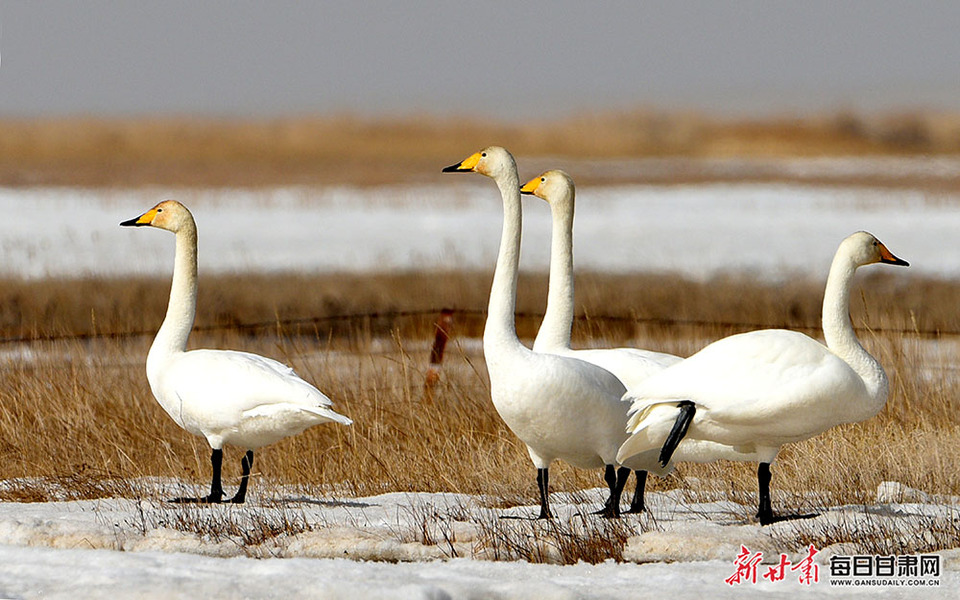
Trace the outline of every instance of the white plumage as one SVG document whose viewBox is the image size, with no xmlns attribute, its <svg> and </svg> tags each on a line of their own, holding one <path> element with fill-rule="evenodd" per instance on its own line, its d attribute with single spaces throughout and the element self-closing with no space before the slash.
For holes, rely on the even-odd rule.
<svg viewBox="0 0 960 600">
<path fill-rule="evenodd" d="M 289 367 L 274 360 L 250 353 L 219 350 L 195 350 L 171 356 L 157 369 L 150 373 L 151 388 L 161 405 L 179 425 L 189 432 L 206 438 L 214 448 L 227 444 L 253 449 L 272 444 L 290 435 L 294 435 L 315 424 L 332 420 L 349 426 L 351 420 L 333 411 L 330 399 L 300 377 Z"/>
<path fill-rule="evenodd" d="M 550 170 L 528 181 L 521 189 L 521 193 L 534 195 L 546 201 L 550 205 L 552 221 L 551 248 L 549 285 L 546 311 L 533 347 L 534 351 L 570 356 L 601 366 L 615 375 L 629 389 L 666 367 L 681 362 L 681 358 L 670 354 L 633 348 L 587 349 L 571 350 L 571 332 L 574 315 L 573 226 L 575 211 L 575 186 L 571 177 L 562 170 Z"/>
<path fill-rule="evenodd" d="M 483 342 L 485 359 L 490 378 L 492 400 L 498 413 L 513 433 L 525 443 L 532 461 L 537 468 L 541 503 L 540 519 L 550 516 L 547 494 L 549 464 L 558 458 L 583 469 L 606 467 L 605 477 L 612 494 L 601 513 L 607 516 L 618 516 L 619 492 L 614 471 L 616 450 L 626 437 L 623 427 L 627 408 L 620 399 L 626 388 L 610 372 L 589 363 L 569 357 L 533 352 L 520 343 L 515 330 L 515 312 L 522 218 L 518 176 L 514 159 L 505 149 L 493 146 L 476 153 L 459 163 L 446 168 L 443 172 L 476 172 L 493 178 L 500 190 L 504 209 L 503 231 L 490 296 Z"/>
<path fill-rule="evenodd" d="M 243 462 L 243 475 L 238 493 L 230 501 L 243 503 L 253 458 L 253 450 L 299 433 L 311 426 L 332 421 L 347 425 L 352 424 L 350 419 L 333 411 L 331 399 L 302 379 L 289 367 L 274 360 L 250 353 L 224 350 L 185 350 L 195 317 L 197 292 L 197 231 L 195 222 L 188 209 L 176 201 L 168 200 L 161 203 L 137 218 L 120 223 L 125 226 L 150 226 L 168 230 L 176 234 L 176 252 L 173 279 L 167 313 L 148 354 L 146 368 L 148 381 L 155 398 L 176 423 L 190 433 L 206 438 L 212 449 L 213 478 L 210 495 L 203 498 L 182 498 L 177 501 L 221 502 L 223 493 L 220 477 L 223 444 L 231 444 L 247 449 Z"/>
<path fill-rule="evenodd" d="M 598 366 L 614 374 L 628 390 L 637 385 L 653 374 L 681 361 L 680 357 L 664 353 L 632 348 L 571 349 L 571 334 L 574 315 L 573 225 L 575 213 L 575 186 L 571 177 L 563 170 L 549 170 L 532 179 L 521 187 L 521 194 L 535 195 L 548 203 L 551 211 L 552 223 L 549 285 L 546 311 L 533 346 L 533 351 L 572 357 Z M 647 456 L 645 460 L 635 458 L 630 466 L 637 470 L 637 486 L 628 512 L 642 512 L 647 470 L 662 474 L 673 469 L 661 467 L 653 456 Z M 622 489 L 630 469 L 624 468 L 617 472 L 618 486 Z M 624 425 L 627 417 L 626 412 L 629 405 L 624 404 Z M 617 431 L 611 434 L 618 437 L 621 432 Z"/>
<path fill-rule="evenodd" d="M 880 262 L 906 266 L 869 233 L 858 232 L 845 239 L 838 249 L 827 280 L 822 317 L 826 346 L 801 333 L 785 330 L 761 330 L 720 339 L 684 361 L 653 376 L 629 392 L 625 398 L 633 402 L 628 427 L 631 436 L 617 453 L 620 460 L 660 449 L 678 419 L 678 402 L 691 401 L 696 409 L 685 436 L 673 455 L 678 460 L 711 460 L 717 457 L 702 449 L 712 443 L 723 444 L 744 456 L 738 460 L 758 460 L 761 464 L 758 474 L 761 492 L 758 516 L 763 524 L 775 521 L 769 503 L 769 467 L 783 444 L 808 439 L 835 425 L 861 421 L 875 415 L 885 404 L 889 385 L 881 365 L 859 344 L 849 318 L 849 298 L 854 272 L 859 266 Z"/>
</svg>

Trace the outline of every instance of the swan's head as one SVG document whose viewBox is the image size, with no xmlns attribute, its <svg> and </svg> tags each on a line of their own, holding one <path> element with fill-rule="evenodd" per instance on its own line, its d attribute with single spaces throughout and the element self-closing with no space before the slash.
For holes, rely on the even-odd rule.
<svg viewBox="0 0 960 600">
<path fill-rule="evenodd" d="M 860 231 L 849 236 L 842 242 L 838 254 L 842 252 L 848 255 L 857 267 L 877 263 L 882 263 L 894 265 L 909 266 L 909 263 L 893 255 L 882 242 L 868 232 Z"/>
<path fill-rule="evenodd" d="M 458 163 L 444 168 L 441 172 L 476 172 L 496 179 L 502 174 L 516 170 L 516 164 L 512 155 L 504 148 L 497 146 L 489 146 Z"/>
<path fill-rule="evenodd" d="M 158 204 L 138 217 L 121 223 L 120 226 L 148 226 L 160 228 L 177 233 L 185 224 L 194 222 L 192 215 L 188 209 L 180 203 L 174 200 L 166 200 Z"/>
<path fill-rule="evenodd" d="M 556 206 L 569 204 L 573 199 L 575 191 L 575 187 L 572 177 L 562 170 L 549 170 L 532 179 L 522 186 L 520 190 L 522 194 L 534 195 L 544 200 L 552 206 Z"/>
</svg>

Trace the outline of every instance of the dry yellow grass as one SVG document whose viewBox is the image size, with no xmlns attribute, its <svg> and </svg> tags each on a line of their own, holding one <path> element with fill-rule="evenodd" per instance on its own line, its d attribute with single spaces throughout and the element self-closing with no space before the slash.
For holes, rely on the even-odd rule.
<svg viewBox="0 0 960 600">
<path fill-rule="evenodd" d="M 368 319 L 338 321 L 337 328 L 289 329 L 281 323 L 286 317 L 361 312 L 411 306 L 443 306 L 445 284 L 460 308 L 484 306 L 487 275 L 462 276 L 425 292 L 426 275 L 345 278 L 291 278 L 286 283 L 248 278 L 247 285 L 224 277 L 217 302 L 210 287 L 201 290 L 199 326 L 274 315 L 277 323 L 252 332 L 227 328 L 195 332 L 191 346 L 240 348 L 285 360 L 334 399 L 339 410 L 356 420 L 352 427 L 321 426 L 260 452 L 256 461 L 257 486 L 269 481 L 360 495 L 391 490 L 453 491 L 488 494 L 506 504 L 534 501 L 533 472 L 523 446 L 505 427 L 491 406 L 482 355 L 476 339 L 483 319 L 475 314 L 458 315 L 439 387 L 429 401 L 423 395 L 433 315 L 396 315 L 372 325 Z M 42 477 L 66 487 L 78 497 L 123 493 L 123 479 L 145 476 L 177 477 L 205 484 L 209 475 L 209 451 L 204 441 L 178 429 L 151 397 L 142 366 L 152 335 L 4 344 L 0 376 L 0 479 Z M 954 283 L 877 277 L 860 279 L 865 303 L 854 306 L 854 321 L 885 330 L 861 333 L 865 345 L 878 356 L 892 378 L 892 394 L 882 415 L 861 424 L 837 428 L 784 451 L 775 468 L 775 491 L 802 503 L 811 489 L 832 503 L 868 502 L 881 481 L 894 480 L 934 493 L 960 494 L 960 474 L 953 467 L 960 459 L 960 379 L 956 375 L 957 337 L 929 338 L 908 333 L 912 327 L 957 331 Z M 580 298 L 587 313 L 621 317 L 578 320 L 577 343 L 629 344 L 687 355 L 714 338 L 757 325 L 816 325 L 821 295 L 815 282 L 776 286 L 743 281 L 687 282 L 658 278 L 583 276 Z M 5 332 L 89 333 L 93 314 L 100 330 L 154 330 L 161 321 L 167 286 L 163 282 L 48 281 L 6 286 L 2 306 L 17 298 L 20 325 L 2 324 Z M 674 477 L 650 482 L 653 490 L 684 485 L 684 481 L 728 482 L 718 491 L 750 504 L 755 490 L 755 465 L 682 465 Z M 599 486 L 599 474 L 558 465 L 552 483 L 556 491 Z M 527 309 L 540 310 L 543 277 L 527 277 L 521 291 Z M 27 483 L 6 493 L 10 499 L 44 499 L 43 488 Z M 228 448 L 224 474 L 232 484 L 238 476 L 240 451 Z M 633 322 L 633 316 L 672 316 L 690 323 Z M 325 304 L 324 296 L 340 289 L 342 304 Z M 536 318 L 522 319 L 527 335 L 535 331 Z M 709 493 L 711 484 L 696 484 Z"/>
<path fill-rule="evenodd" d="M 399 327 L 405 336 L 429 337 L 434 311 L 447 307 L 474 313 L 485 311 L 491 274 L 483 272 L 435 272 L 368 274 L 210 274 L 200 279 L 197 327 L 203 329 L 261 322 L 272 330 L 278 320 L 307 320 L 298 326 L 322 338 L 355 335 L 358 323 L 332 318 L 344 315 L 380 314 L 365 321 L 363 335 L 386 336 Z M 585 338 L 623 339 L 634 334 L 711 339 L 753 327 L 819 328 L 822 280 L 794 279 L 768 284 L 745 278 L 725 275 L 704 282 L 666 275 L 580 273 L 576 278 L 578 311 L 587 318 L 579 325 Z M 0 338 L 135 332 L 154 333 L 164 315 L 170 284 L 166 279 L 127 278 L 119 279 L 36 280 L 0 279 Z M 852 316 L 875 327 L 944 331 L 960 331 L 960 316 L 955 309 L 960 282 L 911 277 L 908 273 L 873 272 L 859 276 L 861 293 L 854 294 Z M 521 336 L 533 336 L 544 307 L 547 283 L 546 274 L 521 273 L 518 292 L 518 326 Z M 477 336 L 483 327 L 481 314 L 459 315 L 457 327 L 463 336 Z M 394 315 L 406 312 L 426 312 L 426 317 L 400 320 Z M 262 327 L 249 333 L 262 334 Z"/>
<path fill-rule="evenodd" d="M 637 110 L 617 113 L 576 115 L 548 122 L 503 123 L 417 117 L 367 120 L 350 116 L 307 117 L 252 121 L 180 118 L 0 120 L 0 185 L 21 186 L 42 184 L 104 186 L 113 185 L 251 185 L 309 183 L 377 184 L 421 178 L 466 153 L 493 143 L 506 146 L 519 156 L 593 158 L 669 156 L 708 157 L 834 156 L 839 155 L 945 153 L 960 151 L 960 116 L 917 112 L 871 117 L 844 113 L 819 117 L 736 121 L 712 119 L 699 115 Z"/>
<path fill-rule="evenodd" d="M 373 494 L 389 490 L 483 492 L 496 505 L 536 502 L 533 471 L 523 445 L 506 429 L 492 406 L 479 344 L 490 273 L 439 273 L 205 276 L 200 283 L 200 310 L 191 346 L 244 349 L 286 361 L 335 400 L 338 410 L 356 419 L 353 427 L 322 426 L 257 453 L 254 489 L 274 482 L 302 486 L 308 494 Z M 641 113 L 575 117 L 556 123 L 504 124 L 444 122 L 427 119 L 363 121 L 349 117 L 250 122 L 172 120 L 0 122 L 0 185 L 257 185 L 303 183 L 377 184 L 435 175 L 440 167 L 490 142 L 505 144 L 520 156 L 609 157 L 660 156 L 770 156 L 955 152 L 960 149 L 957 119 L 920 115 L 866 119 L 848 114 L 806 121 L 722 123 L 696 116 Z M 204 441 L 180 430 L 151 398 L 142 363 L 167 303 L 168 279 L 96 280 L 0 280 L 0 479 L 26 478 L 3 489 L 0 499 L 34 501 L 142 493 L 128 482 L 143 476 L 172 477 L 207 485 L 210 453 Z M 871 328 L 860 335 L 891 375 L 891 396 L 883 413 L 865 423 L 837 428 L 784 450 L 774 468 L 775 506 L 800 508 L 873 501 L 878 483 L 891 479 L 933 494 L 960 494 L 960 378 L 957 373 L 960 283 L 877 273 L 863 276 L 852 307 L 854 322 Z M 577 280 L 580 319 L 575 329 L 577 344 L 634 345 L 688 355 L 715 338 L 758 327 L 789 326 L 817 334 L 822 281 L 790 281 L 777 285 L 730 277 L 700 283 L 672 277 L 581 274 Z M 651 479 L 650 490 L 680 487 L 741 501 L 747 517 L 756 494 L 755 465 L 683 465 L 668 479 Z M 459 309 L 441 381 L 429 400 L 422 394 L 434 313 L 443 306 Z M 545 275 L 521 276 L 518 329 L 528 339 L 535 333 L 546 292 Z M 599 474 L 557 465 L 550 481 L 555 492 L 601 486 Z M 226 450 L 225 484 L 237 484 L 240 450 Z M 493 525 L 489 535 L 506 539 L 528 533 Z M 624 533 L 613 529 L 587 537 L 606 538 Z M 599 560 L 617 552 L 603 547 Z"/>
</svg>

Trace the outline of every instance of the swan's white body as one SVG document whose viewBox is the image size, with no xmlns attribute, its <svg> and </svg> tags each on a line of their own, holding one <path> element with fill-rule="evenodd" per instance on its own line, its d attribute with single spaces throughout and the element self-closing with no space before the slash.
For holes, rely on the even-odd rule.
<svg viewBox="0 0 960 600">
<path fill-rule="evenodd" d="M 852 278 L 858 266 L 879 262 L 904 265 L 869 233 L 858 232 L 845 239 L 838 249 L 827 280 L 822 315 L 826 346 L 802 334 L 785 330 L 763 330 L 736 335 L 716 341 L 684 361 L 649 378 L 625 396 L 633 402 L 628 428 L 631 436 L 617 454 L 621 461 L 659 448 L 677 419 L 678 401 L 693 401 L 696 411 L 685 437 L 674 454 L 676 460 L 709 460 L 711 455 L 700 450 L 712 443 L 723 444 L 744 455 L 740 460 L 757 460 L 764 464 L 772 462 L 783 444 L 808 439 L 836 425 L 861 421 L 877 414 L 884 405 L 888 391 L 888 381 L 880 364 L 858 343 L 849 316 L 849 298 Z"/>
<path fill-rule="evenodd" d="M 248 449 L 257 449 L 303 431 L 311 426 L 331 421 L 349 425 L 351 420 L 333 411 L 331 401 L 317 389 L 299 377 L 290 367 L 265 357 L 243 352 L 212 350 L 195 350 L 188 352 L 172 353 L 157 361 L 148 361 L 148 381 L 158 402 L 177 424 L 192 434 L 205 437 L 212 448 L 221 448 L 225 443 Z"/>
<path fill-rule="evenodd" d="M 521 188 L 521 192 L 535 195 L 548 203 L 551 209 L 552 227 L 549 284 L 546 311 L 532 349 L 537 352 L 569 356 L 597 365 L 612 373 L 630 390 L 651 375 L 681 361 L 680 357 L 664 353 L 631 348 L 589 349 L 571 349 L 571 333 L 574 316 L 573 228 L 575 209 L 575 186 L 569 175 L 560 170 L 550 170 L 531 180 Z"/>
<path fill-rule="evenodd" d="M 333 421 L 349 425 L 350 419 L 333 411 L 331 400 L 317 389 L 296 375 L 290 367 L 271 359 L 244 352 L 217 350 L 186 350 L 187 342 L 195 318 L 197 293 L 197 232 L 195 222 L 187 209 L 175 201 L 161 202 L 130 225 L 150 225 L 170 230 L 176 234 L 176 250 L 173 280 L 167 314 L 148 354 L 146 368 L 148 381 L 155 398 L 176 423 L 190 433 L 205 437 L 213 450 L 229 444 L 252 450 L 268 445 L 318 424 Z"/>
<path fill-rule="evenodd" d="M 534 352 L 522 345 L 516 334 L 515 312 L 522 220 L 518 175 L 514 158 L 504 148 L 490 147 L 457 164 L 458 170 L 478 172 L 493 178 L 501 192 L 504 214 L 502 236 L 491 290 L 483 340 L 484 355 L 491 383 L 492 401 L 498 413 L 510 429 L 527 447 L 531 460 L 538 469 L 545 469 L 558 458 L 580 468 L 598 468 L 614 464 L 617 450 L 626 436 L 623 427 L 626 407 L 620 399 L 626 388 L 609 372 L 589 363 L 569 357 Z"/>
<path fill-rule="evenodd" d="M 572 233 L 575 210 L 575 186 L 571 177 L 562 170 L 550 170 L 531 180 L 521 188 L 521 193 L 529 193 L 547 201 L 551 208 L 552 228 L 550 270 L 547 309 L 533 347 L 534 351 L 569 356 L 592 363 L 613 373 L 627 387 L 627 395 L 649 377 L 684 360 L 670 354 L 631 348 L 593 349 L 571 350 L 571 334 L 574 312 L 573 237 Z M 729 447 L 710 442 L 686 443 L 678 457 L 691 457 L 699 461 L 709 461 L 725 458 L 748 461 L 751 457 Z M 663 475 L 673 470 L 673 463 L 665 467 L 658 463 L 659 447 L 642 455 L 631 457 L 621 464 L 630 468 Z M 625 397 L 623 422 L 625 426 L 631 402 Z M 672 416 L 676 417 L 676 409 L 672 408 Z M 665 432 L 661 444 L 666 438 Z"/>
</svg>

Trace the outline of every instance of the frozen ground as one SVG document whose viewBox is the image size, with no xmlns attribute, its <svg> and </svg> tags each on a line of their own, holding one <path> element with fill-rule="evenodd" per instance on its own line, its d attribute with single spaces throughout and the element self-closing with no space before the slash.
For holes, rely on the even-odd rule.
<svg viewBox="0 0 960 600">
<path fill-rule="evenodd" d="M 761 528 L 750 521 L 751 508 L 724 501 L 689 502 L 681 492 L 650 494 L 651 516 L 625 518 L 630 534 L 623 563 L 560 565 L 492 560 L 492 536 L 556 553 L 550 533 L 534 522 L 498 517 L 533 514 L 534 507 L 492 508 L 478 498 L 444 494 L 390 494 L 366 498 L 270 492 L 241 507 L 179 507 L 155 500 L 176 493 L 149 493 L 138 499 L 0 504 L 0 598 L 208 597 L 213 598 L 600 598 L 738 598 L 749 594 L 775 598 L 881 595 L 886 598 L 955 598 L 960 587 L 960 550 L 943 550 L 944 571 L 938 588 L 831 588 L 825 565 L 831 554 L 854 553 L 845 547 L 820 547 L 821 583 L 807 588 L 794 579 L 727 586 L 741 543 L 770 560 L 783 551 L 796 561 L 794 526 L 854 531 L 863 536 L 929 536 L 930 522 L 956 522 L 960 499 L 928 497 L 890 485 L 879 489 L 874 505 L 833 507 L 816 519 Z M 495 186 L 483 178 L 439 176 L 437 186 L 362 188 L 281 188 L 261 190 L 148 190 L 0 189 L 0 274 L 32 277 L 171 273 L 173 245 L 168 233 L 127 230 L 116 226 L 165 198 L 177 197 L 193 209 L 200 226 L 200 268 L 208 272 L 371 270 L 432 267 L 491 269 L 497 250 L 501 213 Z M 775 184 L 716 184 L 712 185 L 585 187 L 579 191 L 575 241 L 577 267 L 611 271 L 672 271 L 703 278 L 724 271 L 750 271 L 769 278 L 796 273 L 822 278 L 839 241 L 855 229 L 869 229 L 921 274 L 960 277 L 956 232 L 960 230 L 960 197 L 903 190 Z M 541 201 L 525 198 L 524 269 L 546 270 L 550 215 Z M 565 532 L 605 526 L 584 512 L 584 504 L 556 493 L 553 500 Z M 291 524 L 289 533 L 256 541 L 242 540 L 239 533 L 279 522 Z M 596 489 L 586 496 L 591 509 L 602 497 Z M 805 173 L 824 167 L 802 162 L 795 167 Z M 884 172 L 906 168 L 899 162 L 877 167 Z M 717 163 L 720 171 L 736 170 L 737 164 Z M 959 168 L 954 162 L 939 166 L 952 172 Z M 844 174 L 850 165 L 830 163 Z"/>
<path fill-rule="evenodd" d="M 277 188 L 258 190 L 83 190 L 64 188 L 0 189 L 1 274 L 34 277 L 95 274 L 169 274 L 174 244 L 166 232 L 143 232 L 117 227 L 120 221 L 136 216 L 160 200 L 175 196 L 193 209 L 200 228 L 201 271 L 355 271 L 424 268 L 493 268 L 503 215 L 495 185 L 481 177 L 442 178 L 438 173 L 438 185 L 365 188 Z M 960 277 L 960 252 L 952 251 L 960 225 L 960 197 L 894 189 L 808 186 L 793 184 L 708 184 L 676 186 L 583 187 L 579 192 L 575 234 L 576 266 L 582 270 L 676 272 L 702 278 L 721 272 L 746 271 L 770 278 L 797 273 L 823 278 L 840 239 L 861 228 L 874 233 L 896 253 L 911 261 L 913 273 Z M 526 198 L 522 268 L 546 271 L 549 249 L 549 212 L 542 200 Z"/>
<path fill-rule="evenodd" d="M 742 544 L 766 557 L 760 574 L 784 551 L 794 564 L 803 559 L 791 540 L 797 527 L 853 526 L 860 535 L 910 536 L 926 530 L 932 519 L 956 519 L 958 498 L 932 498 L 890 482 L 879 487 L 876 505 L 831 507 L 814 520 L 781 523 L 762 529 L 747 517 L 752 509 L 729 501 L 691 502 L 681 490 L 649 495 L 650 513 L 642 517 L 628 516 L 616 526 L 630 531 L 623 563 L 561 565 L 491 560 L 499 549 L 488 536 L 492 530 L 515 545 L 541 546 L 547 555 L 559 548 L 548 524 L 500 516 L 532 516 L 536 507 L 492 508 L 480 498 L 452 494 L 394 493 L 364 498 L 318 497 L 280 490 L 254 496 L 246 506 L 186 507 L 161 502 L 156 499 L 184 491 L 169 485 L 159 493 L 154 482 L 139 483 L 142 498 L 20 504 L 0 502 L 0 596 L 59 598 L 169 597 L 264 598 L 534 598 L 732 598 L 755 593 L 782 598 L 850 595 L 851 589 L 830 586 L 829 556 L 856 553 L 840 545 L 818 549 L 819 584 L 802 586 L 794 573 L 781 581 L 729 585 L 723 581 L 735 573 L 734 561 Z M 582 531 L 603 531 L 610 523 L 586 513 L 602 500 L 599 488 L 576 498 L 554 493 L 558 529 L 570 536 Z M 869 593 L 889 598 L 953 598 L 960 587 L 960 550 L 940 551 L 943 568 L 938 588 L 870 588 Z M 290 532 L 263 540 L 243 540 L 228 528 L 234 524 L 248 532 L 281 521 Z"/>
</svg>

